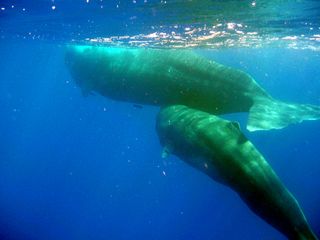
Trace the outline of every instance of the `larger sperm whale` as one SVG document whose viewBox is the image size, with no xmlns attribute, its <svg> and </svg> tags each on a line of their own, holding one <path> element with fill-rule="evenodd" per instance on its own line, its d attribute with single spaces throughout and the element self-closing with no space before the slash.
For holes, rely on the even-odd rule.
<svg viewBox="0 0 320 240">
<path fill-rule="evenodd" d="M 221 114 L 239 112 L 249 112 L 249 117 L 247 129 L 251 131 L 259 130 L 280 129 L 292 123 L 298 123 L 304 120 L 313 120 L 320 119 L 320 107 L 306 104 L 290 104 L 273 99 L 251 76 L 240 70 L 225 66 L 200 56 L 191 51 L 181 50 L 131 48 L 117 47 L 88 46 L 75 45 L 67 47 L 65 60 L 73 77 L 84 93 L 96 92 L 113 99 L 137 103 L 164 106 L 181 104 L 213 114 Z"/>
</svg>

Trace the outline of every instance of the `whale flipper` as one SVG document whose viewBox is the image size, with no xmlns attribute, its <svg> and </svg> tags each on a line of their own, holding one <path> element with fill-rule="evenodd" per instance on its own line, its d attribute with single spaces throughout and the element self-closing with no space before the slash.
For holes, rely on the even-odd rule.
<svg viewBox="0 0 320 240">
<path fill-rule="evenodd" d="M 248 121 L 247 128 L 250 131 L 264 130 L 277 129 L 281 129 L 291 124 L 299 123 L 305 120 L 316 120 L 320 119 L 320 107 L 312 105 L 306 104 L 295 104 L 287 103 L 272 99 L 265 98 L 255 100 L 254 105 L 250 108 Z"/>
<path fill-rule="evenodd" d="M 161 155 L 162 158 L 167 158 L 171 153 L 170 147 L 168 146 L 167 146 L 163 147 L 163 149 Z"/>
</svg>

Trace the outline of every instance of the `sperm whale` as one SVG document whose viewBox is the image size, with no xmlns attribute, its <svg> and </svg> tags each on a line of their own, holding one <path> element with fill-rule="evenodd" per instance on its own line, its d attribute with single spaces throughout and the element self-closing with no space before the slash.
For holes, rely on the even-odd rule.
<svg viewBox="0 0 320 240">
<path fill-rule="evenodd" d="M 175 105 L 162 109 L 158 115 L 156 127 L 161 144 L 165 147 L 163 156 L 173 153 L 186 162 L 197 169 L 203 172 L 213 179 L 235 190 L 251 210 L 290 239 L 305 240 L 310 240 L 317 239 L 310 227 L 297 201 L 294 197 L 287 189 L 262 155 L 248 139 L 241 132 L 238 123 L 227 121 L 213 115 L 181 105 Z"/>
<path fill-rule="evenodd" d="M 114 47 L 92 46 L 73 45 L 67 47 L 65 59 L 71 74 L 85 95 L 95 92 L 107 97 L 118 100 L 132 102 L 138 104 L 146 104 L 162 106 L 181 104 L 216 115 L 237 112 L 249 112 L 249 117 L 247 127 L 249 131 L 276 129 L 283 128 L 290 124 L 298 123 L 304 120 L 313 120 L 320 119 L 320 107 L 306 104 L 290 104 L 273 99 L 251 76 L 244 72 L 212 61 L 198 55 L 191 51 L 183 50 L 154 49 Z"/>
</svg>

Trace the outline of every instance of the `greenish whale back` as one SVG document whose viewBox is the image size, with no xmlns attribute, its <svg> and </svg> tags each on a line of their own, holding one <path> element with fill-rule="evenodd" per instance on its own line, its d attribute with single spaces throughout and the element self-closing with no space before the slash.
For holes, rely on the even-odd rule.
<svg viewBox="0 0 320 240">
<path fill-rule="evenodd" d="M 294 197 L 286 188 L 282 183 L 271 167 L 261 154 L 254 146 L 241 132 L 238 123 L 227 121 L 220 118 L 201 111 L 189 108 L 185 106 L 177 105 L 162 109 L 158 115 L 156 127 L 161 144 L 165 147 L 165 151 L 173 153 L 185 161 L 214 179 L 230 187 L 237 192 L 246 203 L 251 210 L 280 231 L 290 239 L 317 239 L 310 228 L 304 215 L 298 203 Z"/>
</svg>

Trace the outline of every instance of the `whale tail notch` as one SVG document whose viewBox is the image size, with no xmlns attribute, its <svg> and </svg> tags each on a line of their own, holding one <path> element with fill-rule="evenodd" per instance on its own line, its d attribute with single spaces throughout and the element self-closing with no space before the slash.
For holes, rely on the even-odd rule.
<svg viewBox="0 0 320 240">
<path fill-rule="evenodd" d="M 268 130 L 275 129 L 280 129 L 285 127 L 291 124 L 299 123 L 305 120 L 316 120 L 320 119 L 320 106 L 311 105 L 307 104 L 294 104 L 282 102 L 271 98 L 267 98 L 265 99 L 257 99 L 254 104 L 251 108 L 249 112 L 249 117 L 247 127 L 248 131 Z"/>
</svg>

